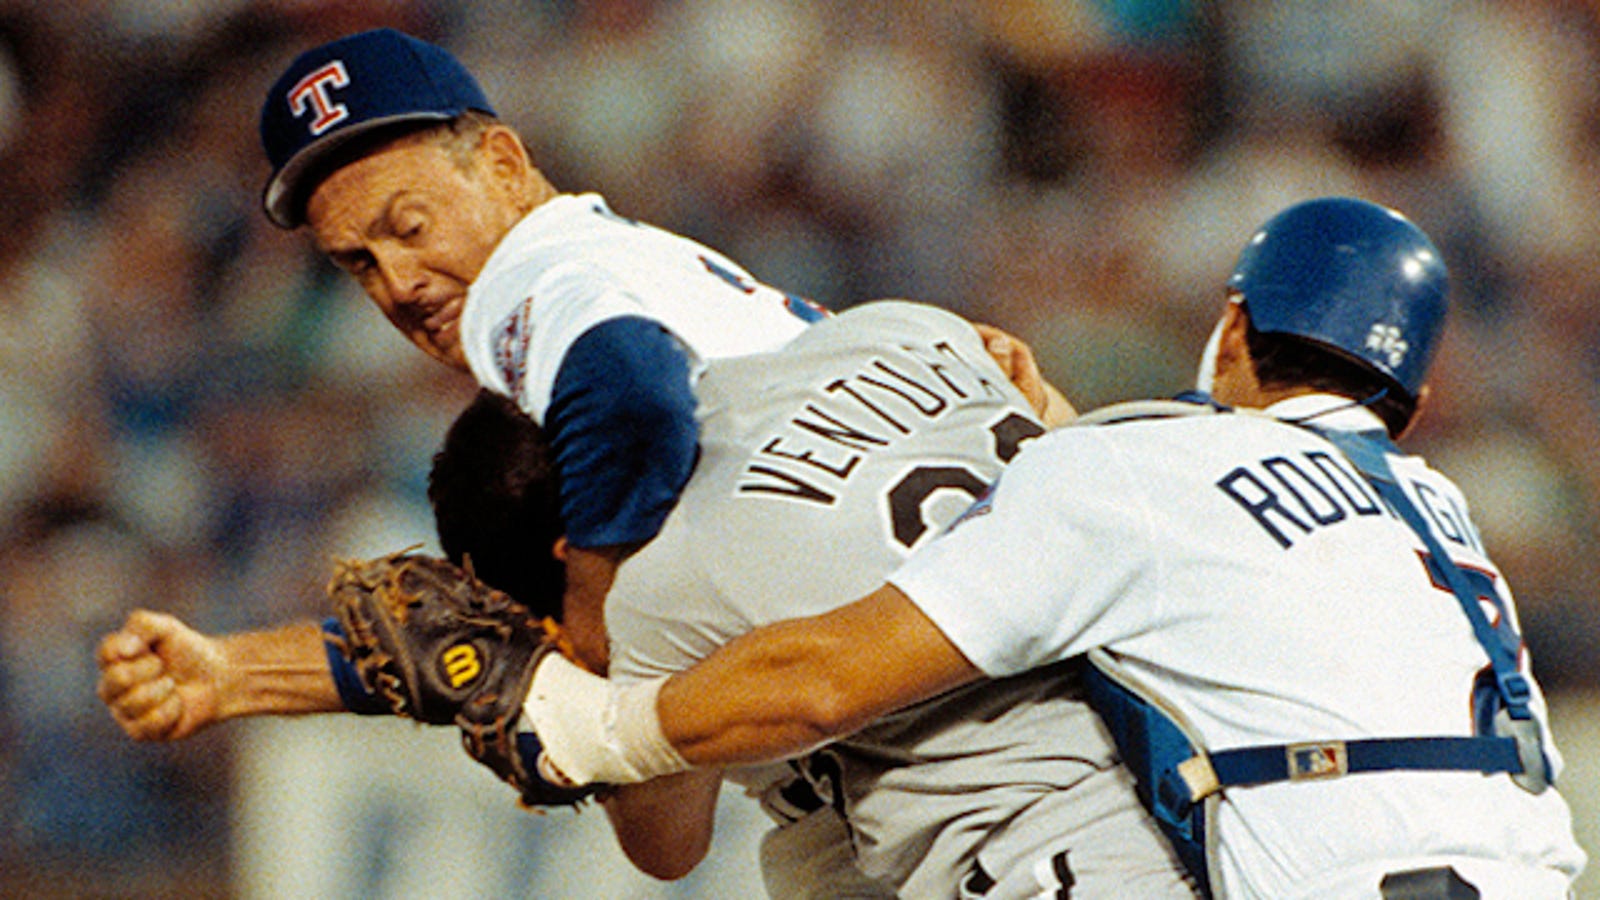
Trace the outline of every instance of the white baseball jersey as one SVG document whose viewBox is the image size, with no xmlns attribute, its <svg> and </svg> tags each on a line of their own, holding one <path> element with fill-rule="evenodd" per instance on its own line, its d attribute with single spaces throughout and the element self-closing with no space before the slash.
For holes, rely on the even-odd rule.
<svg viewBox="0 0 1600 900">
<path fill-rule="evenodd" d="M 659 322 L 681 341 L 696 368 L 711 359 L 762 352 L 780 347 L 806 328 L 804 302 L 760 283 L 730 259 L 689 239 L 616 215 L 597 194 L 561 195 L 535 208 L 501 241 L 470 288 L 461 319 L 461 338 L 472 373 L 482 386 L 512 398 L 537 421 L 543 422 L 557 372 L 572 342 L 595 325 L 624 316 L 637 316 Z"/>
<path fill-rule="evenodd" d="M 890 578 L 987 674 L 1005 676 L 1102 648 L 1187 718 L 1208 749 L 1370 737 L 1470 736 L 1473 732 L 1473 684 L 1489 663 L 1454 595 L 1428 576 L 1422 543 L 1331 444 L 1309 431 L 1278 420 L 1311 417 L 1323 429 L 1381 429 L 1376 416 L 1339 398 L 1319 395 L 1282 402 L 1262 414 L 1193 408 L 1193 414 L 1059 430 L 1033 443 L 1009 467 L 990 498 Z M 1377 772 L 1329 780 L 1226 788 L 1211 824 L 1217 840 L 1212 873 L 1227 898 L 1374 898 L 1387 872 L 1450 864 L 1487 898 L 1562 898 L 1584 863 L 1563 798 L 1553 789 L 1534 796 L 1506 776 L 1455 772 Z M 1415 457 L 1391 457 L 1392 467 L 1452 558 L 1478 581 L 1493 615 L 1515 617 L 1511 592 L 1484 551 L 1457 486 Z M 1555 770 L 1561 765 L 1546 728 L 1546 747 Z"/>
<path fill-rule="evenodd" d="M 989 358 L 971 324 L 935 308 L 885 301 L 851 309 L 812 328 L 778 354 L 713 363 L 700 382 L 702 456 L 693 478 L 657 538 L 622 566 L 606 605 L 613 678 L 629 681 L 681 670 L 759 624 L 831 610 L 873 590 L 912 549 L 924 545 L 979 497 L 1023 439 L 1042 433 L 1034 414 Z M 1168 849 L 1143 814 L 1100 722 L 1082 701 L 1080 679 L 1071 667 L 1057 667 L 971 687 L 885 720 L 810 757 L 804 766 L 827 798 L 847 815 L 862 871 L 912 898 L 954 897 L 979 860 L 999 883 L 1018 870 L 1036 891 L 1075 871 L 1074 897 L 1120 897 L 1133 884 L 1143 897 L 1193 897 Z M 1039 881 L 1031 872 L 1035 862 L 1061 856 Z"/>
</svg>

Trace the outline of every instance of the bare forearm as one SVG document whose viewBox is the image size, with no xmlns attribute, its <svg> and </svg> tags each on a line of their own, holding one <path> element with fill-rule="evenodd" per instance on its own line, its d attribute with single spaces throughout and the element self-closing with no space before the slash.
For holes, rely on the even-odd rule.
<svg viewBox="0 0 1600 900">
<path fill-rule="evenodd" d="M 766 626 L 731 642 L 691 669 L 665 680 L 618 688 L 554 656 L 541 663 L 525 710 L 545 745 L 546 759 L 576 783 L 632 783 L 689 768 L 767 761 L 791 756 L 853 731 L 878 717 L 982 676 L 920 611 L 892 586 L 886 586 L 868 597 L 825 615 Z"/>
<path fill-rule="evenodd" d="M 710 845 L 721 778 L 719 770 L 705 770 L 667 776 L 639 784 L 621 786 L 601 801 L 625 855 L 640 870 L 656 878 L 674 880 L 687 875 L 704 857 Z"/>
<path fill-rule="evenodd" d="M 778 623 L 726 645 L 706 660 L 667 681 L 658 698 L 657 709 L 667 741 L 694 765 L 722 765 L 765 761 L 799 754 L 854 731 L 888 709 L 853 695 L 848 681 L 849 662 L 840 658 L 841 649 L 809 619 Z"/>
<path fill-rule="evenodd" d="M 604 603 L 625 552 L 625 548 L 607 547 L 590 549 L 570 547 L 564 552 L 567 582 L 563 600 L 563 627 L 578 659 L 587 669 L 603 674 L 608 669 L 609 650 L 604 621 Z"/>
<path fill-rule="evenodd" d="M 689 762 L 700 765 L 761 761 L 793 755 L 855 731 L 879 717 L 972 680 L 981 674 L 905 596 L 888 584 L 868 597 L 820 616 L 778 623 L 756 630 L 728 644 L 697 665 L 666 682 L 656 707 L 667 739 Z"/>
<path fill-rule="evenodd" d="M 226 669 L 218 695 L 218 720 L 258 715 L 290 715 L 340 711 L 344 709 L 331 675 L 320 628 L 316 623 L 307 621 L 270 630 L 229 635 L 218 640 Z"/>
</svg>

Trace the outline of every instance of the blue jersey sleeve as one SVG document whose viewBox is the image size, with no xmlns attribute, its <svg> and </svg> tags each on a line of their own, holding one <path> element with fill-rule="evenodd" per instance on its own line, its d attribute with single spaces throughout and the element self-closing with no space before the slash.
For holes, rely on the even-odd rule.
<svg viewBox="0 0 1600 900">
<path fill-rule="evenodd" d="M 673 507 L 694 466 L 699 448 L 694 396 L 690 387 L 690 360 L 686 349 L 658 323 L 641 317 L 622 317 L 598 324 L 579 337 L 565 355 L 556 376 L 544 425 L 561 479 L 561 508 L 568 539 L 575 547 L 590 548 L 640 544 L 654 537 Z"/>
<path fill-rule="evenodd" d="M 339 621 L 333 617 L 328 617 L 321 622 L 325 652 L 330 666 L 330 673 L 342 702 L 349 711 L 362 715 L 378 715 L 391 713 L 386 701 L 366 688 L 354 666 L 338 648 L 346 638 Z"/>
</svg>

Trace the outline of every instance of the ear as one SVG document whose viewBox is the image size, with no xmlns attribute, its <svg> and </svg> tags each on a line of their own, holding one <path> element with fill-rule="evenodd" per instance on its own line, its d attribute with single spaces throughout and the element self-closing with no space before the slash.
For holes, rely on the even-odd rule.
<svg viewBox="0 0 1600 900">
<path fill-rule="evenodd" d="M 1234 406 L 1257 406 L 1261 400 L 1254 365 L 1249 349 L 1249 326 L 1248 315 L 1240 303 L 1229 303 L 1215 331 L 1215 348 L 1212 364 L 1213 376 L 1210 392 L 1217 401 Z"/>
<path fill-rule="evenodd" d="M 568 561 L 570 547 L 566 537 L 562 536 L 556 539 L 552 548 L 552 556 L 558 561 L 564 564 Z"/>
<path fill-rule="evenodd" d="M 529 199 L 531 192 L 533 165 L 525 147 L 516 133 L 506 126 L 497 124 L 485 129 L 478 149 L 480 165 L 487 176 L 503 187 L 511 197 L 519 201 Z"/>
<path fill-rule="evenodd" d="M 1241 302 L 1230 302 L 1224 310 L 1217 356 L 1217 367 L 1219 371 L 1248 357 L 1248 316 Z"/>
</svg>

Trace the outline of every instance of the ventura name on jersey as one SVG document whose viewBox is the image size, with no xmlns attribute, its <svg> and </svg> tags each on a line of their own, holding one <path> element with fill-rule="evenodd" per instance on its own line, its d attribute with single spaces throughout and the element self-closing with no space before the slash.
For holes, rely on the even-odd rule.
<svg viewBox="0 0 1600 900">
<path fill-rule="evenodd" d="M 789 419 L 750 458 L 735 489 L 736 494 L 770 496 L 825 505 L 834 503 L 840 490 L 867 455 L 895 446 L 958 409 L 976 406 L 999 408 L 1009 397 L 988 374 L 975 366 L 947 341 L 929 345 L 900 347 L 906 353 L 880 356 L 851 373 L 816 386 Z M 1014 413 L 994 421 L 991 431 L 997 444 L 1010 448 L 996 455 L 1007 459 L 1021 440 L 1043 432 L 1036 423 Z"/>
</svg>

